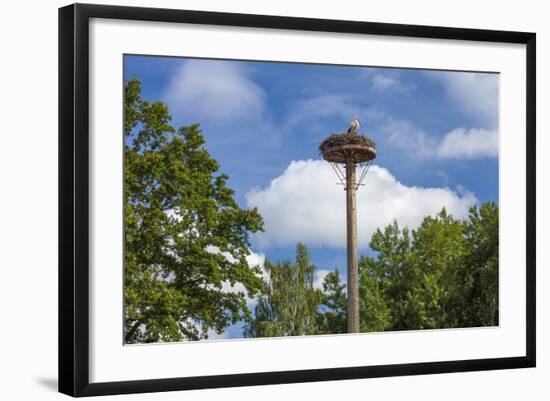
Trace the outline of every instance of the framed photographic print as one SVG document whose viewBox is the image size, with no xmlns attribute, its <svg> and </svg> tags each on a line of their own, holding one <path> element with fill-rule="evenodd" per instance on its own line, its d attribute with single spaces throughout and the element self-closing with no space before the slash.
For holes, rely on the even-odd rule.
<svg viewBox="0 0 550 401">
<path fill-rule="evenodd" d="M 533 367 L 535 362 L 535 33 L 530 33 L 209 12 L 76 4 L 59 9 L 59 391 L 74 396 L 82 396 Z"/>
</svg>

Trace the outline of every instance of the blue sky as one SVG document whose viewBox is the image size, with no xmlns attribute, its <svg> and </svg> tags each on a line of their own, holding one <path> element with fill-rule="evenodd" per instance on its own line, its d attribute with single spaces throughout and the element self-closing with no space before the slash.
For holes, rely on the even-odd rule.
<svg viewBox="0 0 550 401">
<path fill-rule="evenodd" d="M 361 132 L 375 140 L 378 154 L 358 195 L 358 224 L 360 252 L 367 253 L 370 236 L 374 230 L 395 220 L 414 229 L 425 215 L 433 214 L 444 206 L 457 217 L 464 217 L 470 206 L 486 201 L 498 201 L 498 111 L 499 97 L 498 74 L 283 63 L 212 60 L 142 56 L 125 56 L 124 69 L 125 80 L 135 75 L 142 83 L 144 97 L 151 100 L 162 100 L 168 104 L 176 127 L 200 122 L 209 152 L 221 163 L 220 171 L 229 175 L 229 186 L 236 191 L 236 198 L 241 207 L 258 207 L 265 220 L 265 233 L 253 236 L 251 247 L 255 260 L 293 258 L 296 241 L 305 242 L 318 269 L 318 284 L 328 271 L 338 266 L 345 279 L 345 256 L 344 193 L 329 165 L 321 159 L 317 151 L 319 143 L 331 133 L 345 131 L 354 115 L 361 119 Z M 241 337 L 240 326 L 229 328 L 224 336 L 230 338 Z"/>
</svg>

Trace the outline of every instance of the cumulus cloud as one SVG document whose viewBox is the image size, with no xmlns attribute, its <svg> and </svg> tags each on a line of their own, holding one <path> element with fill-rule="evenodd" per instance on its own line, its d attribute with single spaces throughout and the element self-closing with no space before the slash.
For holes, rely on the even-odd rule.
<svg viewBox="0 0 550 401">
<path fill-rule="evenodd" d="M 317 269 L 315 272 L 313 286 L 315 288 L 320 290 L 324 289 L 322 285 L 325 278 L 328 274 L 332 272 L 331 270 L 323 269 Z"/>
<path fill-rule="evenodd" d="M 457 128 L 446 134 L 437 149 L 436 153 L 438 158 L 446 159 L 459 158 L 498 157 L 499 151 L 499 140 L 497 130 L 475 129 L 466 130 L 462 128 Z"/>
<path fill-rule="evenodd" d="M 263 271 L 265 260 L 265 254 L 261 253 L 256 253 L 251 251 L 249 255 L 246 258 L 247 261 L 249 266 L 252 267 L 259 266 L 262 271 Z"/>
<path fill-rule="evenodd" d="M 236 120 L 260 114 L 264 108 L 265 94 L 262 88 L 247 77 L 247 71 L 238 64 L 233 62 L 205 60 L 189 60 L 182 64 L 168 85 L 164 98 L 170 106 L 172 112 L 189 116 L 198 121 L 208 118 L 209 119 L 224 122 L 231 120 Z"/>
<path fill-rule="evenodd" d="M 345 216 L 345 192 L 342 187 L 336 185 L 337 179 L 329 164 L 321 160 L 292 161 L 282 175 L 272 180 L 268 187 L 252 190 L 246 196 L 248 207 L 257 207 L 265 220 L 265 232 L 258 234 L 257 240 L 262 247 L 291 245 L 300 242 L 313 246 L 346 247 Z M 386 168 L 373 165 L 370 169 L 365 180 L 365 184 L 357 193 L 358 225 L 358 240 L 360 248 L 366 248 L 374 231 L 390 223 L 395 219 L 402 226 L 416 228 L 424 217 L 438 212 L 444 207 L 457 218 L 466 217 L 469 208 L 478 202 L 474 194 L 466 191 L 456 191 L 449 188 L 427 188 L 402 185 Z"/>
<path fill-rule="evenodd" d="M 259 267 L 261 272 L 260 276 L 263 280 L 267 280 L 267 274 L 264 269 L 265 258 L 265 254 L 261 253 L 257 253 L 250 251 L 246 258 L 247 262 L 250 267 Z M 242 283 L 238 282 L 233 285 L 228 281 L 224 281 L 222 284 L 222 291 L 229 293 L 242 293 L 247 294 L 247 290 Z M 226 252 L 221 252 L 218 247 L 210 245 L 205 249 L 210 253 L 215 254 L 219 254 L 223 255 L 225 259 L 231 263 L 236 263 L 237 261 L 230 253 Z M 247 296 L 247 303 L 250 305 L 256 302 L 254 299 Z"/>
<path fill-rule="evenodd" d="M 458 72 L 430 72 L 429 75 L 442 83 L 445 88 L 447 96 L 452 100 L 460 110 L 476 120 L 484 127 L 494 128 L 498 126 L 499 98 L 499 78 L 497 74 Z"/>
</svg>

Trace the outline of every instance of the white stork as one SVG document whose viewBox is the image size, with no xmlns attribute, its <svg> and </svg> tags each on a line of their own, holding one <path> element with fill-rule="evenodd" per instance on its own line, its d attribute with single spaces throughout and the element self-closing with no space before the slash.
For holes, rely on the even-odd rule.
<svg viewBox="0 0 550 401">
<path fill-rule="evenodd" d="M 353 119 L 351 122 L 349 127 L 347 131 L 348 134 L 353 133 L 353 134 L 357 134 L 360 127 L 360 121 L 358 117 L 356 116 L 355 115 Z"/>
</svg>

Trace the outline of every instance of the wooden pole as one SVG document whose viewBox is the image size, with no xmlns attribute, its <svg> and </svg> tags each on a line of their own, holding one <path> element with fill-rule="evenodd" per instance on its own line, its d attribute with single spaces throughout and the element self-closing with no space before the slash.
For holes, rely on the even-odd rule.
<svg viewBox="0 0 550 401">
<path fill-rule="evenodd" d="M 348 333 L 359 333 L 359 302 L 358 279 L 357 241 L 357 227 L 356 204 L 356 166 L 352 161 L 348 160 L 346 164 L 346 202 L 347 224 L 347 282 L 348 304 Z"/>
</svg>

